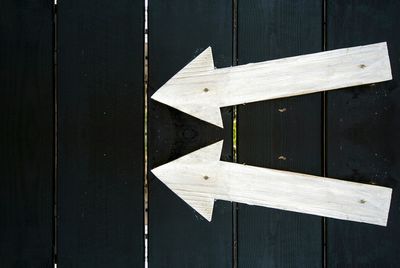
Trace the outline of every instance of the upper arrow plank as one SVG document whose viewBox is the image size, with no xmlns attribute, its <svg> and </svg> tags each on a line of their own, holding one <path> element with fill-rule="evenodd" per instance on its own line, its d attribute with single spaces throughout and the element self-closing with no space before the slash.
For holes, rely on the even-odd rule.
<svg viewBox="0 0 400 268">
<path fill-rule="evenodd" d="M 340 219 L 386 226 L 391 200 L 392 189 L 384 187 L 296 173 L 276 170 L 220 161 L 220 155 L 223 142 L 221 141 L 189 154 L 152 170 L 153 174 L 159 178 L 162 182 L 206 219 L 211 221 L 213 208 L 215 200 L 231 201 L 310 214 Z"/>
<path fill-rule="evenodd" d="M 204 51 L 163 85 L 151 98 L 200 119 L 223 128 L 221 116 L 219 108 L 234 105 L 311 93 L 391 80 L 392 78 L 390 63 L 386 42 L 369 45 L 347 48 L 269 61 L 219 69 L 215 69 L 213 60 L 212 51 L 210 47 Z"/>
</svg>

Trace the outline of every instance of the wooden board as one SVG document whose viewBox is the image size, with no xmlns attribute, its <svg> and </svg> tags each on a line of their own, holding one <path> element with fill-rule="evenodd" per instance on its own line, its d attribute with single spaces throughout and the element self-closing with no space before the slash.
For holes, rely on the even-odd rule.
<svg viewBox="0 0 400 268">
<path fill-rule="evenodd" d="M 214 52 L 216 67 L 222 67 L 231 66 L 232 57 L 232 6 L 230 0 L 216 1 L 191 1 L 175 0 L 169 1 L 155 0 L 149 2 L 149 86 L 148 95 L 150 96 L 172 76 L 210 45 L 216 48 Z M 232 213 L 231 204 L 227 202 L 217 202 L 214 213 L 214 221 L 210 224 L 183 202 L 161 182 L 149 173 L 149 267 L 232 267 Z M 232 157 L 231 109 L 223 110 L 225 131 L 161 104 L 150 100 L 149 105 L 149 131 L 148 144 L 149 170 L 225 137 L 224 151 L 222 158 L 229 161 Z"/>
<path fill-rule="evenodd" d="M 180 158 L 151 170 L 153 174 L 184 201 L 192 207 L 208 221 L 212 220 L 214 200 L 223 200 L 236 202 L 309 214 L 351 221 L 362 222 L 379 225 L 386 226 L 390 205 L 392 189 L 384 187 L 298 173 L 227 162 L 219 160 L 223 144 L 223 140 L 195 151 Z"/>
<path fill-rule="evenodd" d="M 210 123 L 223 127 L 219 108 L 241 104 L 247 104 L 260 101 L 302 95 L 348 87 L 385 81 L 392 79 L 390 64 L 386 42 L 344 48 L 298 56 L 241 65 L 233 67 L 215 69 L 211 46 L 206 49 L 164 84 L 151 98 L 165 104 Z"/>
<path fill-rule="evenodd" d="M 59 158 L 58 209 L 59 213 L 58 236 L 58 262 L 60 267 L 144 267 L 143 219 L 144 125 L 143 48 L 144 31 L 143 19 L 144 1 L 134 0 L 110 1 L 103 0 L 89 1 L 68 0 L 59 2 L 58 12 L 59 74 Z"/>
<path fill-rule="evenodd" d="M 322 147 L 321 131 L 322 123 L 321 112 L 322 106 L 320 93 L 306 96 L 281 99 L 239 106 L 238 115 L 238 162 L 263 167 L 268 167 L 312 174 L 320 176 L 322 163 L 321 159 Z M 258 1 L 250 3 L 239 1 L 239 52 L 239 64 L 268 60 L 321 51 L 322 29 L 321 1 Z M 322 251 L 321 218 L 307 215 L 270 209 L 239 205 L 238 217 L 239 267 L 320 267 L 322 262 Z"/>
<path fill-rule="evenodd" d="M 54 106 L 53 83 L 53 22 L 52 1 L 45 0 L 31 1 L 25 1 L 3 0 L 0 5 L 0 142 L 0 267 L 52 267 L 53 217 L 53 158 Z"/>
<path fill-rule="evenodd" d="M 382 227 L 332 220 L 328 220 L 328 267 L 398 267 L 400 260 L 400 236 L 399 191 L 398 186 L 400 182 L 400 145 L 399 140 L 400 126 L 399 115 L 400 95 L 399 78 L 400 38 L 398 34 L 400 26 L 399 14 L 400 10 L 400 2 L 395 0 L 385 1 L 341 1 L 328 1 L 328 49 L 334 49 L 340 47 L 365 44 L 384 40 L 388 42 L 388 47 L 392 65 L 393 81 L 381 83 L 371 86 L 359 87 L 328 93 L 327 102 L 328 106 L 327 115 L 328 143 L 327 153 L 328 175 L 348 180 L 394 187 L 393 192 L 392 204 L 387 227 Z"/>
</svg>

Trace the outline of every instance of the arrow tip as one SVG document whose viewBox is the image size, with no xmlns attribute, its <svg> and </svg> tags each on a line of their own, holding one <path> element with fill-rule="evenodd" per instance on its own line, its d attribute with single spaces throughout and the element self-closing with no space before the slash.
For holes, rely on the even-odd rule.
<svg viewBox="0 0 400 268">
<path fill-rule="evenodd" d="M 169 80 L 150 97 L 152 99 L 167 105 L 176 109 L 222 128 L 223 128 L 223 123 L 219 107 L 216 99 L 211 97 L 216 93 L 212 92 L 215 87 L 212 81 L 205 80 L 204 75 L 208 74 L 215 69 L 214 64 L 212 50 L 210 46 L 183 68 Z"/>
<path fill-rule="evenodd" d="M 218 142 L 186 155 L 180 158 L 151 170 L 151 172 L 171 190 L 190 206 L 206 219 L 211 222 L 212 218 L 215 197 L 214 197 L 217 180 L 215 179 L 215 175 L 210 173 L 212 169 L 209 167 L 220 161 L 220 157 L 223 141 Z"/>
</svg>

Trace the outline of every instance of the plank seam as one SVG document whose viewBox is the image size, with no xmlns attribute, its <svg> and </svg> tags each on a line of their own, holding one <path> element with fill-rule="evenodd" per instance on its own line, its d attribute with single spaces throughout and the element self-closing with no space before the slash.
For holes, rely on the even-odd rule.
<svg viewBox="0 0 400 268">
<path fill-rule="evenodd" d="M 236 66 L 238 63 L 238 0 L 232 0 L 232 66 Z M 238 205 L 235 201 L 232 204 L 232 236 L 233 234 L 232 241 L 233 242 L 232 249 L 232 268 L 238 268 Z M 237 111 L 237 106 L 233 106 L 232 110 L 233 114 L 232 121 L 232 144 L 233 162 L 237 164 Z"/>
<path fill-rule="evenodd" d="M 322 176 L 325 177 L 327 176 L 327 152 L 326 154 L 327 147 L 327 143 L 326 145 L 327 139 L 327 92 L 325 91 L 322 95 L 322 144 Z M 327 50 L 327 0 L 322 0 L 322 50 L 325 51 Z M 323 268 L 327 268 L 327 221 L 326 217 L 322 217 L 322 264 Z"/>
<path fill-rule="evenodd" d="M 54 107 L 54 112 L 53 116 L 54 124 L 53 142 L 54 144 L 53 158 L 54 156 L 53 179 L 53 263 L 56 267 L 57 261 L 57 255 L 58 245 L 57 247 L 58 239 L 57 235 L 58 229 L 58 210 L 57 201 L 58 197 L 57 193 L 58 189 L 58 71 L 58 65 L 57 61 L 58 57 L 58 49 L 57 12 L 57 1 L 54 1 L 53 4 L 53 73 Z"/>
<path fill-rule="evenodd" d="M 144 36 L 143 41 L 143 73 L 144 107 L 144 130 L 144 156 L 144 171 L 143 194 L 144 214 L 143 223 L 144 231 L 143 229 L 144 249 L 144 267 L 148 267 L 148 251 L 149 239 L 148 216 L 148 198 L 149 194 L 148 183 L 148 126 L 148 76 L 148 63 L 149 65 L 148 56 L 148 17 L 148 0 L 143 0 L 144 7 L 143 11 L 144 13 L 143 20 L 143 32 Z"/>
<path fill-rule="evenodd" d="M 143 128 L 144 134 L 144 156 L 144 171 L 143 194 L 144 214 L 143 223 L 144 231 L 143 229 L 144 249 L 144 267 L 148 267 L 148 262 L 149 230 L 148 225 L 149 221 L 148 216 L 148 201 L 149 197 L 148 180 L 148 72 L 149 68 L 148 53 L 148 40 L 149 42 L 148 33 L 148 0 L 143 0 L 144 7 L 143 12 L 144 12 L 143 21 L 143 31 L 144 36 L 143 41 L 143 73 L 144 107 L 144 130 Z"/>
</svg>

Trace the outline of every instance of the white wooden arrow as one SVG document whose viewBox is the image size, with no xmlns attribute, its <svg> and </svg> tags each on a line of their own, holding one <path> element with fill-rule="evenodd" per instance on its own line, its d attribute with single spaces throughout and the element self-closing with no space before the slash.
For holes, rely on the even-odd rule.
<svg viewBox="0 0 400 268">
<path fill-rule="evenodd" d="M 392 189 L 384 187 L 345 181 L 334 179 L 276 170 L 220 161 L 220 155 L 223 142 L 221 141 L 189 154 L 152 170 L 152 173 L 156 176 L 168 187 L 188 204 L 209 221 L 212 219 L 214 200 L 222 200 L 231 201 L 316 215 L 340 219 L 386 226 L 390 205 Z"/>
<path fill-rule="evenodd" d="M 369 45 L 318 53 L 226 68 L 218 69 L 214 67 L 212 52 L 210 47 L 203 52 L 174 76 L 155 93 L 151 98 L 186 113 L 210 123 L 223 127 L 219 108 L 233 105 L 317 92 L 384 81 L 392 79 L 390 64 L 386 42 Z"/>
</svg>

